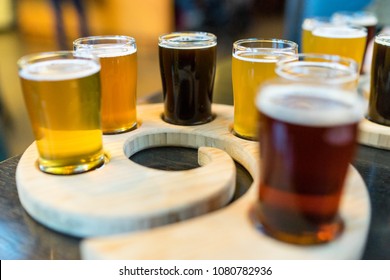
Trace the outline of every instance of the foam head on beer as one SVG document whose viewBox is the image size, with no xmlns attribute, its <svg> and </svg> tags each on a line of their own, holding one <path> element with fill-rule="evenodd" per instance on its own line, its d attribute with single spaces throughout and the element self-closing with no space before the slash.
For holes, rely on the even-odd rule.
<svg viewBox="0 0 390 280">
<path fill-rule="evenodd" d="M 283 85 L 267 85 L 262 88 L 256 99 L 256 104 L 259 111 L 270 117 L 289 123 L 310 126 L 329 126 L 340 125 L 357 122 L 364 117 L 365 105 L 364 101 L 358 97 L 356 93 L 352 91 L 321 86 L 313 84 L 287 84 Z"/>
</svg>

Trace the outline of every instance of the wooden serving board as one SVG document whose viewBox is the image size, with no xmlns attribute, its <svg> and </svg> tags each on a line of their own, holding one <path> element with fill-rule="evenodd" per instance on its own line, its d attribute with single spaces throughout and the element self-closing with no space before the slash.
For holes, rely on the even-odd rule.
<svg viewBox="0 0 390 280">
<path fill-rule="evenodd" d="M 83 174 L 70 176 L 55 176 L 42 173 L 33 165 L 37 155 L 34 145 L 30 146 L 19 161 L 16 178 L 19 196 L 23 206 L 35 219 L 52 228 L 68 234 L 89 237 L 81 243 L 81 256 L 86 259 L 273 259 L 353 259 L 361 257 L 368 231 L 370 214 L 369 198 L 363 180 L 351 165 L 341 206 L 341 214 L 345 222 L 345 231 L 338 239 L 328 244 L 313 246 L 297 246 L 277 241 L 263 234 L 256 226 L 251 217 L 251 211 L 257 199 L 257 187 L 259 180 L 258 160 L 259 156 L 258 143 L 241 139 L 231 134 L 230 129 L 233 119 L 233 107 L 214 104 L 212 109 L 217 118 L 208 124 L 196 126 L 177 126 L 166 123 L 161 119 L 162 104 L 138 106 L 140 126 L 135 130 L 124 134 L 104 136 L 104 146 L 111 159 L 103 168 Z M 127 159 L 133 154 L 144 149 L 158 146 L 178 146 L 198 148 L 201 167 L 185 171 L 160 171 L 141 166 Z M 248 191 L 241 197 L 227 206 L 223 207 L 232 197 L 235 173 L 233 158 L 248 170 L 254 180 Z"/>
<path fill-rule="evenodd" d="M 359 125 L 359 140 L 358 138 L 359 143 L 369 146 L 377 148 L 385 149 L 390 150 L 390 126 L 381 125 L 373 122 L 365 118 Z"/>
</svg>

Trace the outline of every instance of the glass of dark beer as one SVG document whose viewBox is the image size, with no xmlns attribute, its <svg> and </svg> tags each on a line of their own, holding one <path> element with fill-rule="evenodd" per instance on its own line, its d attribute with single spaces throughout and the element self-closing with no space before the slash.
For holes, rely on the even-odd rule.
<svg viewBox="0 0 390 280">
<path fill-rule="evenodd" d="M 160 72 L 162 81 L 164 104 L 163 120 L 169 123 L 180 125 L 196 125 L 210 122 L 213 118 L 211 107 L 216 67 L 216 54 L 217 40 L 216 36 L 210 33 L 202 32 L 174 32 L 159 37 L 159 54 Z"/>
<path fill-rule="evenodd" d="M 265 232 L 275 238 L 286 242 L 305 245 L 329 242 L 337 237 L 343 231 L 343 222 L 339 214 L 339 205 L 348 168 L 354 155 L 359 122 L 364 116 L 364 103 L 361 97 L 353 91 L 331 87 L 325 84 L 318 83 L 288 82 L 284 81 L 269 84 L 262 87 L 256 98 L 256 105 L 259 112 L 259 130 L 260 156 L 261 160 L 260 169 L 259 199 L 256 208 L 257 219 L 262 225 Z"/>
<path fill-rule="evenodd" d="M 380 34 L 375 37 L 372 63 L 370 87 L 369 108 L 367 118 L 372 121 L 379 124 L 390 126 L 390 34 Z"/>
</svg>

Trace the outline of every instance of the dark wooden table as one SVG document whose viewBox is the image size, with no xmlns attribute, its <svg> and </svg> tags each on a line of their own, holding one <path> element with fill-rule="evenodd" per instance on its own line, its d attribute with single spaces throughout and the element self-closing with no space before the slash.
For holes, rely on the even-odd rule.
<svg viewBox="0 0 390 280">
<path fill-rule="evenodd" d="M 17 192 L 15 178 L 15 172 L 20 156 L 16 156 L 0 163 L 0 259 L 80 259 L 79 246 L 80 239 L 64 235 L 46 228 L 35 221 L 26 213 L 20 203 Z M 362 176 L 368 188 L 372 207 L 372 215 L 369 233 L 363 259 L 390 259 L 390 151 L 381 150 L 363 146 L 359 146 L 357 156 L 353 164 Z M 167 148 L 158 148 L 140 152 L 132 157 L 132 160 L 145 165 L 158 168 L 176 170 L 184 168 L 191 168 L 196 166 L 196 151 L 187 149 Z M 241 166 L 237 164 L 237 181 L 238 187 L 235 195 L 235 199 L 242 195 L 251 184 L 252 178 Z M 175 161 L 179 158 L 180 162 Z"/>
</svg>

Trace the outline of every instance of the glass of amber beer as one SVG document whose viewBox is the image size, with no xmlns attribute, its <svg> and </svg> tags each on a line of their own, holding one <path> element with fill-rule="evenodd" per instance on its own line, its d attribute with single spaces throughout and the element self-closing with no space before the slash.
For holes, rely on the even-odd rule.
<svg viewBox="0 0 390 280">
<path fill-rule="evenodd" d="M 137 124 L 136 113 L 136 98 L 137 76 L 137 46 L 134 38 L 126 36 L 114 35 L 109 35 L 105 36 L 94 36 L 76 39 L 73 43 L 74 51 L 89 51 L 100 58 L 101 68 L 102 106 L 102 128 L 104 134 L 114 134 L 128 131 L 136 128 Z"/>
<path fill-rule="evenodd" d="M 315 54 L 303 53 L 305 54 L 298 54 L 294 60 L 288 59 L 281 59 L 276 65 L 275 71 L 279 77 L 290 81 L 313 82 L 320 81 L 334 87 L 340 87 L 346 89 L 357 90 L 359 73 L 358 70 L 358 65 L 356 61 L 352 59 L 335 55 Z"/>
<path fill-rule="evenodd" d="M 369 108 L 367 118 L 372 121 L 383 125 L 390 126 L 390 35 L 380 34 L 375 37 L 373 55 L 370 85 Z"/>
<path fill-rule="evenodd" d="M 256 104 L 259 115 L 260 170 L 259 201 L 257 207 L 257 215 L 266 233 L 275 238 L 286 242 L 300 244 L 312 244 L 328 242 L 334 239 L 342 232 L 343 226 L 342 218 L 338 215 L 340 199 L 343 192 L 343 187 L 349 165 L 354 155 L 358 130 L 358 122 L 364 117 L 364 103 L 359 95 L 344 89 L 331 87 L 325 84 L 303 82 L 280 81 L 263 86 L 257 95 Z"/>
<path fill-rule="evenodd" d="M 358 62 L 360 72 L 362 65 L 362 61 L 364 56 L 367 37 L 367 29 L 361 26 L 341 25 L 334 25 L 319 26 L 313 29 L 310 50 L 313 53 L 318 53 L 343 56 L 351 58 Z"/>
<path fill-rule="evenodd" d="M 39 169 L 47 173 L 64 175 L 84 172 L 100 166 L 104 163 L 104 155 L 102 147 L 102 135 L 100 115 L 101 96 L 100 79 L 100 65 L 97 57 L 86 54 L 79 54 L 69 51 L 59 51 L 27 55 L 18 60 L 19 73 L 24 99 L 32 126 L 39 154 L 38 163 Z"/>
<path fill-rule="evenodd" d="M 216 67 L 216 59 L 217 37 L 211 33 L 201 32 L 173 32 L 175 33 L 166 34 L 159 37 L 159 56 L 160 72 L 162 81 L 164 104 L 164 109 L 163 118 L 166 122 L 178 125 L 195 125 L 207 123 L 213 119 L 211 107 Z"/>
<path fill-rule="evenodd" d="M 296 59 L 294 58 L 298 51 L 298 45 L 291 41 L 276 39 L 260 39 L 253 38 L 249 39 L 244 39 L 236 41 L 233 45 L 232 62 L 232 76 L 234 104 L 234 116 L 233 133 L 237 136 L 249 140 L 257 140 L 257 116 L 256 107 L 254 102 L 257 89 L 267 80 L 276 77 L 275 68 L 276 62 L 282 58 Z"/>
</svg>

